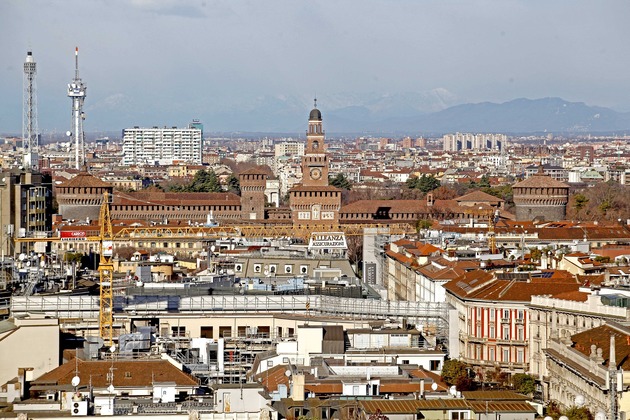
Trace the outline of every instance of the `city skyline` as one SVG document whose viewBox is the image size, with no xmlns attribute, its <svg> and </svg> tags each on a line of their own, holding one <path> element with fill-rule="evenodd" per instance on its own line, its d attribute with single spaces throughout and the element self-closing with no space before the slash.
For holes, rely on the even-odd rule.
<svg viewBox="0 0 630 420">
<path fill-rule="evenodd" d="M 513 1 L 503 2 L 372 1 L 335 4 L 324 2 L 295 3 L 287 1 L 255 2 L 121 0 L 113 2 L 23 2 L 11 0 L 0 3 L 0 22 L 8 35 L 0 41 L 4 64 L 0 84 L 0 131 L 21 132 L 22 64 L 30 49 L 39 69 L 37 79 L 40 132 L 69 130 L 71 105 L 64 92 L 73 75 L 75 45 L 79 47 L 81 75 L 90 87 L 90 97 L 86 99 L 86 131 L 116 130 L 135 125 L 183 125 L 193 118 L 200 118 L 211 131 L 238 130 L 236 116 L 242 115 L 248 126 L 263 131 L 273 127 L 269 120 L 276 112 L 278 120 L 291 120 L 311 106 L 315 94 L 329 110 L 390 97 L 404 97 L 420 112 L 436 111 L 458 103 L 503 102 L 516 98 L 556 97 L 628 112 L 630 105 L 624 86 L 626 57 L 621 53 L 630 31 L 621 20 L 630 9 L 627 3 L 613 1 L 602 4 L 558 2 L 554 3 Z M 292 123 L 297 131 L 303 130 L 301 117 Z"/>
</svg>

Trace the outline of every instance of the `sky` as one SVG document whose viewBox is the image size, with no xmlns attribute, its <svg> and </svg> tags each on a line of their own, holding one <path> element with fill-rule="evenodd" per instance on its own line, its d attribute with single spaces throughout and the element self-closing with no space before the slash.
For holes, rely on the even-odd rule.
<svg viewBox="0 0 630 420">
<path fill-rule="evenodd" d="M 78 45 L 80 74 L 87 86 L 85 131 L 117 131 L 130 126 L 184 126 L 195 117 L 201 119 L 209 130 L 238 130 L 240 116 L 249 130 L 273 128 L 270 120 L 291 108 L 307 116 L 315 95 L 324 114 L 327 108 L 355 105 L 378 96 L 438 92 L 447 99 L 445 105 L 474 102 L 502 102 L 517 98 L 561 97 L 566 100 L 630 111 L 630 48 L 629 1 L 553 0 L 199 0 L 0 0 L 0 132 L 22 132 L 23 62 L 30 48 L 38 65 L 37 88 L 39 132 L 64 131 L 70 128 L 71 102 L 65 91 L 74 74 L 74 48 Z M 300 128 L 305 121 L 295 121 Z"/>
</svg>

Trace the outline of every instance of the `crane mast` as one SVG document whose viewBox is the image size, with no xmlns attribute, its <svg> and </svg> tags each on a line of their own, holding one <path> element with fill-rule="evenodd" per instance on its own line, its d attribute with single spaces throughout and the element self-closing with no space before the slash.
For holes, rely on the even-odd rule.
<svg viewBox="0 0 630 420">
<path fill-rule="evenodd" d="M 100 283 L 99 330 L 100 336 L 106 345 L 111 347 L 113 343 L 113 237 L 113 232 L 110 211 L 110 195 L 105 191 L 99 215 L 100 227 L 100 256 L 99 267 Z"/>
</svg>

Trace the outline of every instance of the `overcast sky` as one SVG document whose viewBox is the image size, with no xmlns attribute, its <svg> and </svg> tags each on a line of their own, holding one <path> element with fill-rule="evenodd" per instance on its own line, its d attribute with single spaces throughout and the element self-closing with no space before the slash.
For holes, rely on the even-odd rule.
<svg viewBox="0 0 630 420">
<path fill-rule="evenodd" d="M 251 105 L 264 106 L 265 96 L 310 98 L 317 94 L 322 109 L 326 109 L 326 97 L 341 94 L 426 92 L 440 87 L 451 93 L 458 103 L 491 101 L 501 102 L 520 97 L 535 98 L 554 96 L 629 112 L 630 108 L 630 33 L 628 1 L 556 0 L 327 0 L 0 0 L 0 132 L 22 130 L 22 66 L 28 49 L 32 49 L 37 65 L 38 109 L 40 132 L 70 128 L 70 100 L 66 95 L 66 86 L 74 74 L 74 47 L 79 46 L 80 73 L 88 88 L 86 102 L 86 130 L 114 130 L 156 119 L 155 125 L 183 125 L 192 117 L 208 120 L 223 107 L 251 112 Z M 152 116 L 159 109 L 167 110 L 166 115 Z"/>
</svg>

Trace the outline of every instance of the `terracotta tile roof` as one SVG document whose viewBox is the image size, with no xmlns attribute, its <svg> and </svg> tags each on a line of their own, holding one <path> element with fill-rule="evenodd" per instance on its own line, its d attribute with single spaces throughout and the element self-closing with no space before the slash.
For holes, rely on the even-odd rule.
<svg viewBox="0 0 630 420">
<path fill-rule="evenodd" d="M 55 187 L 60 188 L 72 187 L 74 188 L 78 187 L 101 188 L 113 188 L 112 184 L 103 181 L 87 172 L 80 172 L 75 176 L 71 179 L 60 184 Z"/>
<path fill-rule="evenodd" d="M 283 384 L 289 387 L 289 379 L 285 373 L 288 368 L 288 365 L 277 365 L 255 376 L 255 379 L 263 384 L 264 387 L 270 392 L 277 391 L 279 384 Z"/>
<path fill-rule="evenodd" d="M 524 401 L 502 402 L 495 402 L 487 403 L 484 401 L 468 401 L 462 398 L 456 398 L 454 399 L 426 399 L 414 400 L 410 399 L 398 400 L 361 400 L 357 403 L 366 414 L 372 414 L 378 411 L 384 414 L 410 414 L 417 415 L 418 411 L 443 410 L 471 410 L 477 413 L 485 413 L 486 410 L 501 413 L 536 413 L 535 407 Z"/>
<path fill-rule="evenodd" d="M 197 380 L 183 372 L 166 360 L 146 361 L 132 360 L 100 361 L 86 361 L 78 359 L 78 371 L 84 385 L 91 378 L 92 387 L 101 388 L 106 388 L 109 384 L 107 376 L 113 366 L 115 370 L 113 383 L 114 387 L 151 387 L 153 382 L 172 382 L 179 386 L 198 386 Z M 58 367 L 44 374 L 31 383 L 34 385 L 71 385 L 71 381 L 75 374 L 75 359 Z"/>
<path fill-rule="evenodd" d="M 615 340 L 615 356 L 617 367 L 627 371 L 630 367 L 630 329 L 621 327 L 617 328 L 610 325 L 603 325 L 577 334 L 574 334 L 571 338 L 575 349 L 587 357 L 591 355 L 591 346 L 594 345 L 598 348 L 602 348 L 602 355 L 604 359 L 603 366 L 609 366 L 610 344 L 610 339 L 614 334 Z"/>
<path fill-rule="evenodd" d="M 566 276 L 560 276 L 556 278 L 532 278 L 528 280 L 499 280 L 491 273 L 479 270 L 474 270 L 444 284 L 445 289 L 461 299 L 528 302 L 532 301 L 530 296 L 539 295 L 549 295 L 554 297 L 564 293 L 578 291 L 580 286 L 578 282 Z"/>
<path fill-rule="evenodd" d="M 495 401 L 526 401 L 531 399 L 525 395 L 520 394 L 512 391 L 499 391 L 491 390 L 489 391 L 463 391 L 462 394 L 466 400 L 472 400 Z"/>
<path fill-rule="evenodd" d="M 567 184 L 556 180 L 550 176 L 544 175 L 534 175 L 526 179 L 513 185 L 513 188 L 544 188 L 548 187 L 555 188 L 570 188 Z"/>
<path fill-rule="evenodd" d="M 115 193 L 113 201 L 113 205 L 161 205 L 172 206 L 217 204 L 224 205 L 240 205 L 240 197 L 234 193 L 226 192 L 209 193 L 199 192 L 160 192 L 145 192 Z"/>
<path fill-rule="evenodd" d="M 313 382 L 307 381 L 304 386 L 306 392 L 313 392 L 316 394 L 342 394 L 343 390 L 343 386 L 342 382 L 338 380 L 325 382 L 319 381 L 315 379 Z"/>
<path fill-rule="evenodd" d="M 474 202 L 487 202 L 495 204 L 499 203 L 504 202 L 504 200 L 479 190 L 469 193 L 455 199 L 458 202 L 467 202 L 465 201 Z"/>
</svg>

